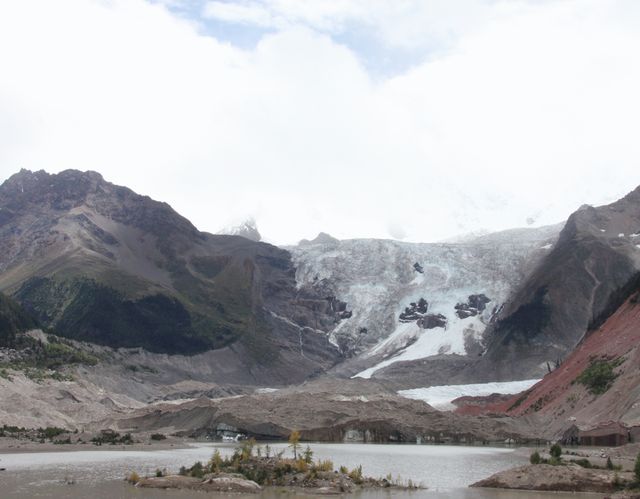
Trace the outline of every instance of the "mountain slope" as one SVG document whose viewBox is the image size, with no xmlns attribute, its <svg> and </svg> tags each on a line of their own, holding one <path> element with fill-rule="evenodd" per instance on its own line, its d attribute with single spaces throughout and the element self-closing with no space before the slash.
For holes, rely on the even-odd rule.
<svg viewBox="0 0 640 499">
<path fill-rule="evenodd" d="M 487 333 L 487 353 L 475 370 L 486 373 L 489 379 L 509 379 L 545 374 L 547 362 L 554 363 L 566 356 L 578 343 L 589 329 L 611 313 L 610 302 L 634 277 L 640 266 L 640 187 L 622 199 L 610 205 L 595 208 L 588 206 L 582 207 L 569 218 L 554 247 L 506 305 L 498 320 Z"/>
<path fill-rule="evenodd" d="M 458 402 L 460 413 L 504 413 L 513 416 L 532 416 L 543 422 L 540 426 L 546 428 L 549 437 L 559 438 L 565 430 L 574 424 L 583 427 L 592 427 L 605 422 L 620 421 L 630 426 L 640 425 L 640 274 L 636 274 L 623 293 L 613 299 L 611 305 L 615 311 L 598 327 L 590 331 L 571 354 L 560 365 L 529 390 L 497 402 L 470 399 Z"/>
<path fill-rule="evenodd" d="M 299 359 L 299 367 L 293 372 L 294 380 L 327 368 L 340 359 L 339 351 L 327 341 L 325 333 L 340 319 L 332 310 L 331 301 L 309 289 L 296 289 L 294 268 L 288 253 L 273 246 L 236 236 L 214 235 L 201 232 L 167 205 L 107 182 L 97 173 L 68 170 L 55 175 L 23 170 L 0 185 L 0 289 L 10 293 L 46 326 L 55 328 L 59 335 L 117 347 L 143 347 L 154 352 L 193 353 L 230 346 L 242 357 L 262 366 L 290 365 Z"/>
</svg>

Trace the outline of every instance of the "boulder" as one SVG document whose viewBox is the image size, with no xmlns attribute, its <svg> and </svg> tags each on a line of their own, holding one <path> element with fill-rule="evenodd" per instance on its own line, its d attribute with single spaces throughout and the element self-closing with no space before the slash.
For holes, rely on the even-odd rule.
<svg viewBox="0 0 640 499">
<path fill-rule="evenodd" d="M 161 477 L 150 477 L 141 479 L 136 485 L 137 487 L 167 489 L 171 488 L 208 491 L 236 493 L 257 493 L 263 489 L 256 482 L 246 479 L 239 475 L 222 473 L 209 475 L 202 479 L 179 475 L 172 475 Z"/>
<path fill-rule="evenodd" d="M 617 472 L 609 470 L 593 469 L 584 468 L 577 465 L 563 465 L 555 466 L 542 464 L 540 465 L 528 465 L 503 471 L 495 474 L 488 478 L 472 484 L 471 487 L 514 489 L 529 490 L 553 491 L 590 492 L 615 492 L 620 486 L 632 481 L 632 472 Z"/>
</svg>

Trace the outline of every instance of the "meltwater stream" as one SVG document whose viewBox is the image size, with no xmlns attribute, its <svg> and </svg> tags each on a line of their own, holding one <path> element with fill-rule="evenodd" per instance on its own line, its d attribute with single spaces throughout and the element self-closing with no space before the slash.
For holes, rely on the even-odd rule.
<svg viewBox="0 0 640 499">
<path fill-rule="evenodd" d="M 189 466 L 198 460 L 207 462 L 216 447 L 224 455 L 233 453 L 234 445 L 200 443 L 181 449 L 138 451 L 116 450 L 90 450 L 59 452 L 0 454 L 0 466 L 7 470 L 0 472 L 0 497 L 13 499 L 40 498 L 87 498 L 96 499 L 129 498 L 143 499 L 158 498 L 199 498 L 216 495 L 193 491 L 169 491 L 136 488 L 124 482 L 123 477 L 133 470 L 140 475 L 152 475 L 157 468 L 175 472 L 182 466 Z M 527 463 L 526 455 L 509 448 L 421 445 L 367 444 L 318 444 L 311 444 L 315 459 L 332 459 L 336 467 L 343 465 L 352 468 L 361 464 L 365 475 L 379 477 L 390 475 L 424 485 L 429 489 L 408 492 L 388 491 L 365 491 L 351 496 L 361 499 L 372 499 L 392 497 L 421 498 L 446 497 L 450 498 L 527 499 L 546 497 L 560 498 L 565 497 L 579 498 L 595 496 L 587 494 L 566 494 L 469 489 L 468 485 L 501 470 Z M 280 489 L 262 492 L 261 498 L 289 497 L 313 497 L 309 494 L 285 493 Z M 286 448 L 286 444 L 270 444 L 275 451 Z"/>
</svg>

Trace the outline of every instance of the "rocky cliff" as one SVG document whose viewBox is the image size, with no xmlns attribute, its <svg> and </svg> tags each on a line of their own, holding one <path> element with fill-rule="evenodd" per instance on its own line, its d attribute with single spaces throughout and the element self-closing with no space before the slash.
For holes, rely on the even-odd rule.
<svg viewBox="0 0 640 499">
<path fill-rule="evenodd" d="M 570 216 L 555 245 L 506 304 L 496 322 L 487 332 L 487 353 L 474 370 L 495 379 L 509 379 L 545 374 L 548 363 L 557 363 L 569 354 L 584 337 L 586 332 L 603 321 L 612 313 L 611 302 L 632 280 L 640 268 L 640 187 L 618 201 L 606 206 L 597 207 L 585 206 Z"/>
</svg>

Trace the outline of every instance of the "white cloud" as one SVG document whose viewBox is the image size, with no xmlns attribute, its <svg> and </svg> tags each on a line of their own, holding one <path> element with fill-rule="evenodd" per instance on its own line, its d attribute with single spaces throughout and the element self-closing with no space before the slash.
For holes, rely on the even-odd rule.
<svg viewBox="0 0 640 499">
<path fill-rule="evenodd" d="M 323 230 L 340 237 L 397 237 L 413 240 L 436 240 L 464 231 L 526 225 L 527 217 L 535 216 L 538 224 L 559 221 L 581 204 L 613 199 L 640 184 L 640 144 L 636 136 L 640 104 L 640 35 L 635 28 L 640 17 L 633 2 L 606 2 L 582 0 L 541 3 L 511 2 L 471 2 L 461 17 L 445 2 L 284 1 L 244 2 L 215 7 L 218 17 L 273 29 L 250 51 L 199 33 L 195 24 L 175 17 L 164 6 L 137 0 L 25 0 L 0 3 L 0 179 L 22 167 L 55 171 L 67 168 L 100 170 L 107 179 L 168 202 L 202 229 L 212 231 L 245 216 L 255 216 L 262 234 L 278 242 L 292 242 Z M 337 43 L 335 36 L 357 21 L 383 33 L 385 44 L 417 47 L 437 40 L 448 49 L 394 78 L 372 79 L 355 50 Z"/>
</svg>

